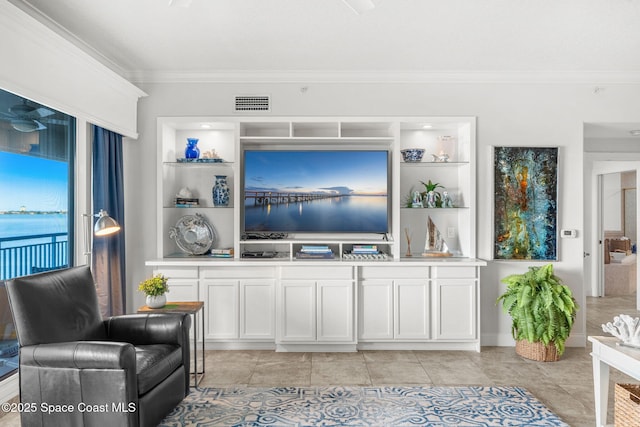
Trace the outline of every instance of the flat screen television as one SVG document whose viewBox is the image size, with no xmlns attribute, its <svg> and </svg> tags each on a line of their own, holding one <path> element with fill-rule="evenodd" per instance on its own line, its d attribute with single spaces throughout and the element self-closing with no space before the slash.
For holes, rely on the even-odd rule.
<svg viewBox="0 0 640 427">
<path fill-rule="evenodd" d="M 242 160 L 244 167 L 242 196 L 244 201 L 242 211 L 243 233 L 387 233 L 389 229 L 390 210 L 389 185 L 389 152 L 384 150 L 254 150 L 246 149 Z"/>
</svg>

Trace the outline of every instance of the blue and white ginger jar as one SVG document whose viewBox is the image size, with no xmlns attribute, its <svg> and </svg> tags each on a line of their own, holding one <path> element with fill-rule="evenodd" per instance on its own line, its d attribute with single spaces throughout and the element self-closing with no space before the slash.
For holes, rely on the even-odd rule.
<svg viewBox="0 0 640 427">
<path fill-rule="evenodd" d="M 212 194 L 214 206 L 228 206 L 230 199 L 230 192 L 229 187 L 227 183 L 227 175 L 216 175 L 215 178 L 216 178 L 215 183 L 212 190 Z"/>
</svg>

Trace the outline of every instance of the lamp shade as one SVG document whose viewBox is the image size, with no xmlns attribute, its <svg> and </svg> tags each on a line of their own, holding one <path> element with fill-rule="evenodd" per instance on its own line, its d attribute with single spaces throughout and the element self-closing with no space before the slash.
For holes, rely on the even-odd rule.
<svg viewBox="0 0 640 427">
<path fill-rule="evenodd" d="M 109 235 L 115 233 L 119 231 L 121 227 L 114 219 L 110 217 L 106 211 L 101 209 L 98 214 L 98 219 L 94 226 L 94 234 L 97 236 L 104 236 Z"/>
</svg>

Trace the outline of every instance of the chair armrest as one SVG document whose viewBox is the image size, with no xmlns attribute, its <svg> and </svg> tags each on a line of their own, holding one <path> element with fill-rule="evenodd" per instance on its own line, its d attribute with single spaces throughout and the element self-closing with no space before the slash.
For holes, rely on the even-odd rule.
<svg viewBox="0 0 640 427">
<path fill-rule="evenodd" d="M 129 369 L 135 372 L 136 366 L 136 356 L 134 346 L 128 343 L 103 341 L 74 341 L 58 343 L 43 344 L 21 347 L 20 352 L 20 363 L 27 366 L 82 369 Z"/>
<path fill-rule="evenodd" d="M 189 314 L 185 313 L 154 313 L 150 314 L 134 314 L 118 316 L 114 316 L 105 320 L 105 324 L 108 338 L 110 340 L 122 342 L 129 342 L 135 345 L 160 344 L 175 344 L 181 346 L 188 345 L 189 333 L 191 325 L 191 318 Z"/>
</svg>

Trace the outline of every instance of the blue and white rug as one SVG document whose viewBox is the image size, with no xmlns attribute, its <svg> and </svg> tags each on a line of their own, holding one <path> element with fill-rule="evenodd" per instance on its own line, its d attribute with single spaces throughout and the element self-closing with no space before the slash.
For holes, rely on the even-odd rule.
<svg viewBox="0 0 640 427">
<path fill-rule="evenodd" d="M 161 426 L 271 426 L 275 427 L 304 426 L 431 426 L 435 427 L 456 426 L 482 427 L 487 426 L 568 426 L 525 389 L 516 387 L 350 387 L 333 386 L 327 387 L 235 388 L 207 388 L 193 391 L 166 417 Z"/>
</svg>

